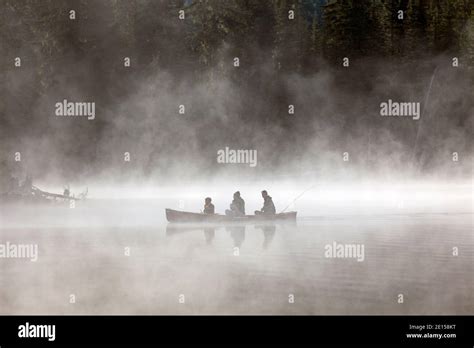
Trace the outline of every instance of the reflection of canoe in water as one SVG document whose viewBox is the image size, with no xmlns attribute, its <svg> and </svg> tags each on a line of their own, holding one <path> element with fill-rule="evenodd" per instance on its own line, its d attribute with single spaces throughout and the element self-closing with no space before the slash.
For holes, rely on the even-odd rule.
<svg viewBox="0 0 474 348">
<path fill-rule="evenodd" d="M 291 212 L 281 213 L 273 215 L 247 215 L 240 217 L 233 217 L 224 215 L 216 214 L 208 214 L 188 212 L 174 210 L 170 209 L 166 209 L 166 217 L 169 222 L 203 222 L 207 223 L 218 222 L 243 222 L 266 221 L 295 221 L 297 212 Z"/>
</svg>

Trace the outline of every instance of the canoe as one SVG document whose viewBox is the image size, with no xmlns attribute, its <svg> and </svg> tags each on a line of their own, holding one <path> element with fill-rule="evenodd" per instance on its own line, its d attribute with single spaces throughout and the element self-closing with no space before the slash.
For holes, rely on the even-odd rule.
<svg viewBox="0 0 474 348">
<path fill-rule="evenodd" d="M 210 214 L 198 213 L 179 211 L 171 209 L 165 209 L 166 213 L 166 217 L 169 222 L 202 222 L 206 223 L 221 222 L 236 222 L 269 221 L 295 221 L 296 219 L 297 212 L 291 212 L 281 213 L 273 215 L 247 215 L 240 217 L 235 217 L 218 214 Z"/>
</svg>

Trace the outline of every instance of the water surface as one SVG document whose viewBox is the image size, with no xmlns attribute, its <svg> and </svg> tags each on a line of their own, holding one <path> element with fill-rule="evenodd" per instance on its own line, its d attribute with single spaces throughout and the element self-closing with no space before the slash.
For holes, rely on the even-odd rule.
<svg viewBox="0 0 474 348">
<path fill-rule="evenodd" d="M 201 225 L 170 225 L 165 221 L 164 210 L 171 202 L 143 200 L 129 205 L 126 201 L 94 201 L 74 209 L 51 207 L 2 209 L 0 243 L 37 243 L 39 248 L 38 262 L 21 259 L 0 259 L 0 314 L 470 314 L 474 313 L 473 282 L 473 234 L 471 213 L 418 213 L 404 212 L 351 215 L 345 214 L 301 216 L 295 224 Z M 354 258 L 325 258 L 325 246 L 334 242 L 364 245 L 364 260 L 359 262 Z M 459 256 L 453 256 L 453 247 L 459 248 Z M 404 303 L 398 303 L 399 294 L 403 294 Z M 70 303 L 72 293 L 76 303 Z"/>
</svg>

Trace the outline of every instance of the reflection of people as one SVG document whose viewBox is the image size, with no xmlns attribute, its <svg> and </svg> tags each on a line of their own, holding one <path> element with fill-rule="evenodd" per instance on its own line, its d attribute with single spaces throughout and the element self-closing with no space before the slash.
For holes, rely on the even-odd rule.
<svg viewBox="0 0 474 348">
<path fill-rule="evenodd" d="M 215 233 L 215 228 L 204 228 L 204 233 L 206 241 L 207 244 L 211 244 L 212 240 L 214 239 Z"/>
<path fill-rule="evenodd" d="M 271 195 L 270 197 L 265 189 L 261 193 L 264 200 L 264 204 L 261 210 L 259 211 L 255 211 L 255 215 L 273 215 L 277 212 L 276 211 Z"/>
<path fill-rule="evenodd" d="M 240 248 L 242 245 L 245 239 L 245 226 L 229 226 L 225 228 L 229 231 L 234 242 L 234 247 L 236 247 Z"/>
<path fill-rule="evenodd" d="M 276 232 L 276 226 L 274 225 L 266 225 L 265 226 L 261 226 L 257 227 L 260 228 L 263 232 L 264 236 L 263 247 L 264 249 L 268 248 L 272 241 Z"/>
<path fill-rule="evenodd" d="M 244 216 L 245 214 L 245 201 L 241 198 L 240 193 L 239 191 L 238 191 L 234 193 L 232 202 L 230 205 L 230 210 L 226 210 L 226 215 L 231 216 Z"/>
<path fill-rule="evenodd" d="M 215 208 L 213 204 L 211 203 L 212 199 L 210 197 L 206 197 L 208 198 L 205 198 L 205 202 L 204 209 L 203 213 L 206 214 L 215 214 Z"/>
</svg>

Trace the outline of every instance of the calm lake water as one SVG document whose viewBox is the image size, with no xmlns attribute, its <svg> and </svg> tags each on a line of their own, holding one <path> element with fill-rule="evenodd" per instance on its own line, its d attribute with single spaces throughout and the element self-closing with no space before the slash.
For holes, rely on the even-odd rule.
<svg viewBox="0 0 474 348">
<path fill-rule="evenodd" d="M 1 209 L 0 243 L 38 244 L 38 260 L 0 258 L 0 314 L 470 314 L 474 313 L 473 276 L 473 212 L 443 212 L 416 213 L 412 211 L 380 212 L 373 214 L 325 214 L 300 216 L 296 224 L 246 225 L 170 225 L 165 221 L 164 210 L 171 202 L 143 200 L 131 203 L 127 201 L 93 201 L 73 209 L 53 207 L 5 208 Z M 327 246 L 335 243 L 364 245 L 364 258 L 360 262 L 355 258 L 328 258 L 325 254 Z M 458 256 L 453 256 L 454 247 L 458 248 Z M 399 303 L 399 294 L 403 294 L 403 303 Z"/>
</svg>

